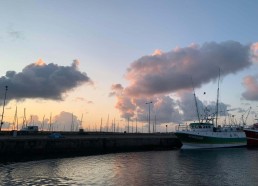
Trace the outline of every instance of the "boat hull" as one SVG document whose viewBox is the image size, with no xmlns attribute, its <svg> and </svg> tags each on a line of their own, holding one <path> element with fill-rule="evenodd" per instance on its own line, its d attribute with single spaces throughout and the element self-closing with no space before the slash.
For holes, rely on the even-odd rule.
<svg viewBox="0 0 258 186">
<path fill-rule="evenodd" d="M 181 141 L 183 145 L 181 148 L 184 149 L 191 149 L 210 148 L 221 148 L 238 147 L 242 147 L 246 146 L 247 142 L 246 137 L 244 132 L 205 132 L 182 131 L 174 133 L 176 134 L 176 135 Z"/>
<path fill-rule="evenodd" d="M 245 129 L 244 131 L 246 135 L 247 141 L 247 146 L 250 147 L 258 147 L 258 130 L 256 129 Z"/>
</svg>

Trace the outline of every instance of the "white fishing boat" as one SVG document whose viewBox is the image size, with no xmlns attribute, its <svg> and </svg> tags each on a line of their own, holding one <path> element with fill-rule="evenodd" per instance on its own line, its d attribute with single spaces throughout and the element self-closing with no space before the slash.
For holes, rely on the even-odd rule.
<svg viewBox="0 0 258 186">
<path fill-rule="evenodd" d="M 210 148 L 238 147 L 245 146 L 247 143 L 246 136 L 243 130 L 243 126 L 237 125 L 217 125 L 218 113 L 219 88 L 219 80 L 218 83 L 217 100 L 216 107 L 216 111 L 213 118 L 208 118 L 208 114 L 203 120 L 200 119 L 197 102 L 196 97 L 194 91 L 195 104 L 198 118 L 198 122 L 191 123 L 185 126 L 179 125 L 175 133 L 175 134 L 181 141 L 183 145 L 182 148 L 183 149 Z M 219 77 L 220 79 L 220 74 Z M 215 119 L 215 124 L 214 122 Z"/>
<path fill-rule="evenodd" d="M 243 132 L 243 128 L 242 126 L 234 125 L 228 125 L 215 127 L 213 123 L 206 122 L 202 123 L 203 122 L 199 122 L 195 123 L 191 123 L 187 126 L 178 125 L 178 129 L 175 134 L 181 140 L 182 144 L 183 144 L 182 149 L 186 149 L 209 148 L 214 148 L 235 147 L 239 147 L 246 146 L 247 142 L 245 133 Z"/>
</svg>

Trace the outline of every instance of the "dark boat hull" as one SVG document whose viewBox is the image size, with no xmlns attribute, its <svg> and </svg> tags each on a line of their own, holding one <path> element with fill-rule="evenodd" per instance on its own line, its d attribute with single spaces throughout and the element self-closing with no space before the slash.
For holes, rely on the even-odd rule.
<svg viewBox="0 0 258 186">
<path fill-rule="evenodd" d="M 258 129 L 244 129 L 245 135 L 246 133 L 247 142 L 247 146 L 250 147 L 258 147 Z"/>
</svg>

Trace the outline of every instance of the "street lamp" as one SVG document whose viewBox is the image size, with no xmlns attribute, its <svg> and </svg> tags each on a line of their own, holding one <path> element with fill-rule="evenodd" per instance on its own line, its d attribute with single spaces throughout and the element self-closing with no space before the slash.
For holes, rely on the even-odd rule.
<svg viewBox="0 0 258 186">
<path fill-rule="evenodd" d="M 148 103 L 149 109 L 149 114 L 148 119 L 149 125 L 149 129 L 148 130 L 150 134 L 150 104 L 153 102 L 151 101 L 146 103 L 147 105 Z"/>
</svg>

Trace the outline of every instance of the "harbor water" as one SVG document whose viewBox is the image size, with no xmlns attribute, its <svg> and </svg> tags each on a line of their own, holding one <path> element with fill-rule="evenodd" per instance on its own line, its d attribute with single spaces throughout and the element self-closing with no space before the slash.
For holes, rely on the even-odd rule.
<svg viewBox="0 0 258 186">
<path fill-rule="evenodd" d="M 10 163 L 0 164 L 0 186 L 19 185 L 60 185 L 64 186 L 79 185 L 100 185 L 109 186 L 131 185 L 135 186 L 154 185 L 177 185 L 181 186 L 188 185 L 207 185 L 211 186 L 222 185 L 243 185 L 248 186 L 257 185 L 258 181 L 258 149 L 236 148 L 232 149 L 188 150 L 155 151 L 141 152 L 119 153 L 91 156 L 76 157 L 70 158 L 51 159 L 36 161 Z"/>
</svg>

